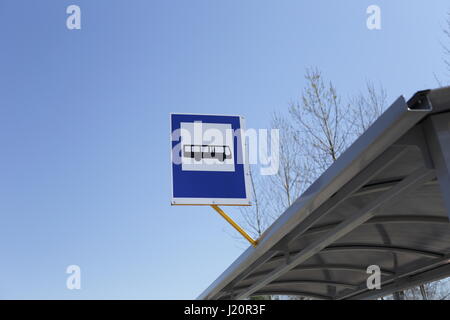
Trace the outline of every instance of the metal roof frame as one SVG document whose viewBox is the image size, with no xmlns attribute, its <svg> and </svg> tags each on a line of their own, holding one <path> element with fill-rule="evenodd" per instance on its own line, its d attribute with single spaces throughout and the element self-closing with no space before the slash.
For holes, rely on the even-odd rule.
<svg viewBox="0 0 450 320">
<path fill-rule="evenodd" d="M 263 234 L 256 248 L 250 247 L 215 281 L 200 295 L 198 299 L 243 299 L 252 295 L 271 294 L 302 295 L 318 299 L 364 299 L 375 298 L 405 288 L 450 275 L 450 226 L 448 218 L 450 206 L 450 87 L 417 92 L 408 102 L 402 97 L 398 98 L 390 108 L 327 170 Z M 363 272 L 369 266 L 361 263 L 361 259 L 372 264 L 380 264 L 382 271 L 382 289 L 373 291 L 367 289 L 364 277 L 369 276 Z"/>
</svg>

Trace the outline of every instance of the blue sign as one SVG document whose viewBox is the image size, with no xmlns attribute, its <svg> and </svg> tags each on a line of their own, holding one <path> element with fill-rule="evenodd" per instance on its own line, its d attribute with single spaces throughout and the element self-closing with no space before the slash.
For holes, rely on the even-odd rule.
<svg viewBox="0 0 450 320">
<path fill-rule="evenodd" d="M 249 173 L 245 153 L 245 146 L 243 118 L 238 116 L 181 114 L 171 114 L 171 134 L 172 186 L 172 205 L 250 205 Z"/>
</svg>

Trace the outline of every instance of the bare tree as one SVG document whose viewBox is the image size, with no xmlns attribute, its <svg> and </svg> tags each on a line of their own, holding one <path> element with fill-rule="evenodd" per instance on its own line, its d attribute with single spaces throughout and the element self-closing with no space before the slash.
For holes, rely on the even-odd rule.
<svg viewBox="0 0 450 320">
<path fill-rule="evenodd" d="M 365 131 L 386 108 L 386 93 L 382 87 L 378 88 L 369 81 L 366 85 L 366 90 L 345 104 L 331 81 L 327 81 L 317 68 L 308 68 L 305 74 L 305 85 L 300 97 L 299 102 L 291 103 L 287 115 L 277 113 L 272 116 L 271 127 L 280 131 L 279 171 L 273 176 L 259 176 L 252 171 L 250 175 L 253 187 L 254 206 L 241 209 L 243 225 L 248 229 L 253 236 L 259 237 L 268 226 L 305 191 L 310 184 L 328 168 L 353 141 L 356 137 Z"/>
<path fill-rule="evenodd" d="M 433 74 L 437 84 L 441 87 L 449 84 L 448 80 L 442 80 L 446 78 L 446 79 L 450 78 L 450 10 L 447 14 L 446 21 L 445 21 L 443 29 L 442 28 L 444 38 L 443 42 L 441 44 L 443 51 L 443 60 L 445 68 L 444 74 L 440 75 L 435 72 Z"/>
<path fill-rule="evenodd" d="M 444 56 L 444 62 L 446 66 L 447 76 L 450 76 L 450 45 L 445 43 L 443 44 Z M 448 12 L 445 26 L 443 30 L 445 38 L 447 39 L 444 39 L 450 43 L 450 12 Z"/>
<path fill-rule="evenodd" d="M 315 171 L 313 175 L 316 176 L 326 170 L 339 156 L 347 147 L 351 133 L 351 124 L 347 121 L 346 117 L 349 107 L 341 102 L 341 97 L 337 94 L 337 90 L 331 82 L 326 82 L 318 69 L 314 68 L 309 68 L 306 72 L 305 78 L 307 83 L 301 97 L 300 102 L 291 105 L 289 112 L 294 122 L 294 126 L 299 130 L 298 135 L 304 138 L 306 142 L 303 146 L 305 148 L 310 160 L 315 164 Z"/>
<path fill-rule="evenodd" d="M 264 196 L 264 193 L 262 189 L 264 185 L 264 183 L 260 181 L 263 178 L 261 176 L 255 175 L 251 167 L 249 173 L 252 191 L 253 205 L 252 207 L 242 207 L 240 208 L 243 224 L 253 238 L 259 238 L 267 227 L 272 221 L 271 217 L 267 213 L 267 207 Z"/>
<path fill-rule="evenodd" d="M 242 209 L 243 216 L 245 225 L 257 235 L 261 235 L 261 225 L 274 220 L 300 196 L 303 191 L 333 162 L 337 159 L 347 146 L 347 139 L 351 134 L 351 124 L 346 118 L 346 111 L 336 90 L 332 83 L 326 83 L 318 69 L 312 68 L 306 70 L 305 78 L 306 84 L 298 103 L 291 103 L 288 115 L 276 114 L 272 117 L 271 127 L 280 130 L 279 170 L 275 175 L 258 178 L 259 186 L 255 187 L 255 207 Z"/>
<path fill-rule="evenodd" d="M 350 100 L 350 111 L 348 114 L 348 120 L 352 125 L 355 131 L 355 136 L 361 136 L 385 110 L 387 106 L 387 94 L 385 90 L 382 86 L 377 87 L 371 82 L 367 80 L 365 91 L 360 93 Z"/>
<path fill-rule="evenodd" d="M 279 129 L 280 135 L 279 170 L 274 176 L 259 176 L 252 171 L 250 175 L 253 187 L 254 206 L 241 209 L 242 223 L 254 237 L 259 237 L 268 226 L 305 191 L 310 184 L 328 168 L 353 141 L 360 134 L 365 131 L 382 112 L 385 108 L 386 100 L 386 94 L 383 88 L 378 89 L 371 83 L 367 81 L 366 88 L 367 92 L 362 93 L 345 104 L 332 82 L 326 80 L 317 68 L 308 68 L 305 74 L 306 83 L 301 95 L 299 102 L 291 103 L 286 116 L 279 112 L 272 117 L 271 128 Z"/>
<path fill-rule="evenodd" d="M 272 128 L 278 129 L 280 133 L 279 169 L 276 174 L 267 177 L 266 197 L 270 197 L 271 201 L 268 202 L 270 218 L 274 219 L 294 202 L 311 182 L 305 156 L 302 152 L 305 141 L 294 128 L 288 119 L 279 114 L 275 114 L 272 119 Z"/>
<path fill-rule="evenodd" d="M 448 300 L 450 297 L 450 278 L 440 280 L 433 282 L 421 285 L 404 291 L 403 299 L 406 300 Z M 388 296 L 387 299 L 388 299 L 392 296 Z"/>
<path fill-rule="evenodd" d="M 279 130 L 279 169 L 275 175 L 262 176 L 254 173 L 257 170 L 251 170 L 250 176 L 252 184 L 252 188 L 254 207 L 241 207 L 242 224 L 248 229 L 252 236 L 259 238 L 264 230 L 287 208 L 299 197 L 302 191 L 312 182 L 308 175 L 310 171 L 306 166 L 304 156 L 301 152 L 304 141 L 299 137 L 289 121 L 280 114 L 272 116 L 271 127 Z M 253 169 L 259 169 L 256 165 Z"/>
</svg>

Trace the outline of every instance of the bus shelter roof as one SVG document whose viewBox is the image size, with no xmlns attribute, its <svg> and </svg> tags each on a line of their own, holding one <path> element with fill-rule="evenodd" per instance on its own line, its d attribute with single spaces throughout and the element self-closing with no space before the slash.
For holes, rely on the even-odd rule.
<svg viewBox="0 0 450 320">
<path fill-rule="evenodd" d="M 450 276 L 450 226 L 449 222 L 450 202 L 450 87 L 417 92 L 408 102 L 400 96 L 377 121 L 274 222 L 262 236 L 257 247 L 250 247 L 219 276 L 198 298 L 203 299 L 244 299 L 254 295 L 295 295 L 321 299 L 372 299 L 427 282 Z M 376 265 L 381 273 L 381 290 L 372 290 L 367 287 L 368 266 Z"/>
</svg>

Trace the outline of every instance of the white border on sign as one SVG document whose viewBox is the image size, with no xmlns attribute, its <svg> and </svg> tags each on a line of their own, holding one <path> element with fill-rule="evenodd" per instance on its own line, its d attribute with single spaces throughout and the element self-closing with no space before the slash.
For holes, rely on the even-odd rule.
<svg viewBox="0 0 450 320">
<path fill-rule="evenodd" d="M 241 116 L 235 115 L 200 114 L 192 113 L 170 113 L 169 116 L 170 138 L 170 164 L 171 180 L 170 184 L 171 188 L 171 206 L 194 205 L 213 205 L 236 206 L 250 206 L 252 205 L 250 192 L 251 188 L 250 174 L 248 160 L 248 149 L 247 142 L 243 134 L 245 131 L 245 118 Z M 245 190 L 246 198 L 175 198 L 173 194 L 173 165 L 172 134 L 172 115 L 187 115 L 210 116 L 235 117 L 239 117 L 241 133 L 240 137 L 243 154 L 244 164 L 243 162 Z"/>
</svg>

